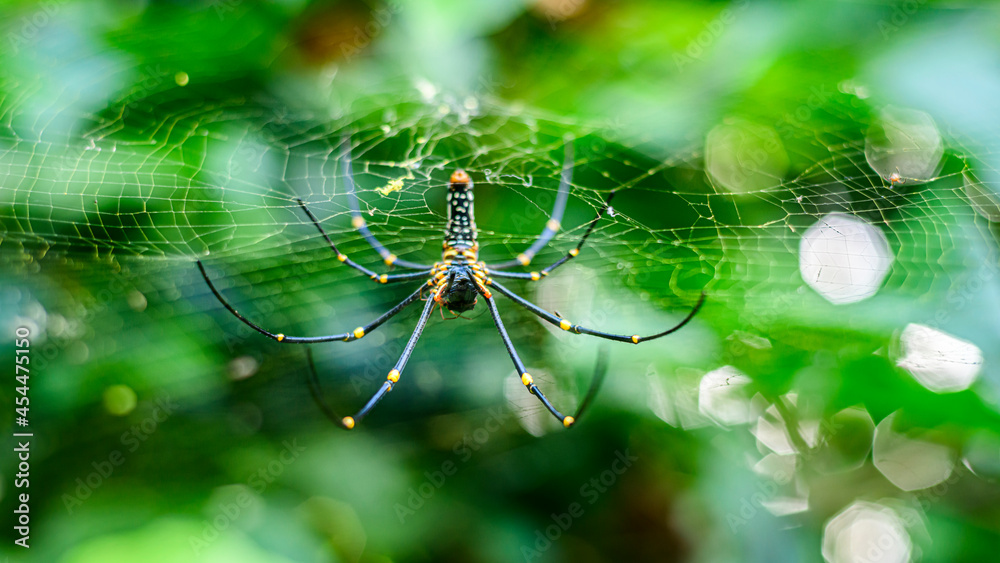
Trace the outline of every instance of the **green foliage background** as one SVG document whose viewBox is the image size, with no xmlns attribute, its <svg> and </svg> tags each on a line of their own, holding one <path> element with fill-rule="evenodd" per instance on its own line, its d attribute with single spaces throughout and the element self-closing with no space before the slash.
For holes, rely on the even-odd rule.
<svg viewBox="0 0 1000 563">
<path fill-rule="evenodd" d="M 221 0 L 174 2 L 9 2 L 0 8 L 0 365 L 13 366 L 15 326 L 34 328 L 31 386 L 31 550 L 17 548 L 8 524 L 0 552 L 15 561 L 821 561 L 824 525 L 856 499 L 904 507 L 915 560 L 988 561 L 1000 539 L 1000 420 L 997 415 L 998 299 L 996 229 L 970 206 L 963 182 L 972 172 L 995 203 L 999 87 L 997 6 L 991 2 L 756 2 L 435 1 L 390 3 Z M 293 198 L 306 198 L 347 253 L 373 268 L 381 264 L 351 228 L 336 155 L 348 130 L 355 174 L 373 230 L 397 255 L 435 260 L 443 221 L 445 178 L 457 166 L 474 174 L 484 259 L 501 260 L 518 252 L 544 226 L 568 139 L 575 146 L 573 196 L 560 234 L 538 264 L 565 253 L 611 189 L 619 215 L 601 224 L 584 253 L 545 289 L 524 284 L 509 285 L 572 318 L 645 334 L 678 321 L 704 287 L 710 301 L 690 328 L 652 345 L 610 347 L 611 368 L 604 390 L 577 428 L 531 436 L 520 423 L 539 414 L 506 401 L 503 384 L 514 372 L 488 318 L 432 323 L 398 387 L 355 432 L 343 433 L 325 421 L 307 393 L 305 350 L 276 344 L 238 325 L 209 294 L 192 261 L 200 256 L 230 299 L 263 325 L 302 335 L 347 331 L 408 295 L 406 288 L 376 287 L 340 265 L 297 211 Z M 902 492 L 874 468 L 864 428 L 827 433 L 819 445 L 798 443 L 794 481 L 809 509 L 777 517 L 760 503 L 790 493 L 751 468 L 766 452 L 745 425 L 696 424 L 699 376 L 729 364 L 748 374 L 757 406 L 777 403 L 785 416 L 840 428 L 836 413 L 858 405 L 877 423 L 894 412 L 898 430 L 946 446 L 957 466 L 952 478 L 930 490 Z M 796 255 L 800 233 L 824 213 L 845 208 L 883 227 L 896 258 L 884 288 L 870 301 L 838 307 L 823 300 L 801 281 Z M 941 174 L 931 183 L 892 188 L 865 163 L 864 139 L 879 109 L 891 104 L 932 114 L 947 143 Z M 893 362 L 899 333 L 910 322 L 931 324 L 978 345 L 986 359 L 981 379 L 967 392 L 940 395 L 923 388 Z M 779 136 L 788 162 L 751 195 L 728 194 L 705 172 L 705 137 L 718 123 L 764 124 Z M 414 311 L 357 344 L 314 347 L 329 398 L 344 412 L 356 409 L 378 385 L 412 328 Z M 596 357 L 597 344 L 551 331 L 525 312 L 503 302 L 505 319 L 522 354 L 565 406 L 583 394 Z M 8 447 L 0 458 L 2 519 L 13 521 L 15 459 Z M 0 385 L 3 425 L 13 427 L 14 381 Z M 598 484 L 623 456 L 636 459 L 609 484 Z M 382 197 L 374 190 L 405 175 L 405 190 Z"/>
</svg>

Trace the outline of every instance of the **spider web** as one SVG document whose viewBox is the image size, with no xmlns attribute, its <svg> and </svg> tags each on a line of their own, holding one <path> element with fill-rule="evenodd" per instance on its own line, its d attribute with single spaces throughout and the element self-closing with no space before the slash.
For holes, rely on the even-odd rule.
<svg viewBox="0 0 1000 563">
<path fill-rule="evenodd" d="M 548 219 L 560 181 L 567 144 L 573 145 L 570 203 L 558 235 L 534 263 L 549 264 L 574 245 L 612 190 L 617 191 L 612 211 L 599 222 L 572 272 L 612 279 L 610 290 L 637 295 L 643 304 L 678 309 L 689 305 L 703 288 L 723 308 L 714 313 L 720 326 L 750 326 L 765 334 L 777 322 L 824 326 L 829 306 L 805 285 L 798 260 L 803 233 L 833 212 L 859 217 L 885 235 L 893 261 L 873 309 L 855 309 L 852 317 L 891 331 L 910 319 L 930 318 L 996 259 L 991 220 L 997 208 L 990 183 L 992 149 L 951 137 L 934 178 L 894 180 L 875 170 L 866 154 L 866 133 L 876 118 L 847 93 L 823 107 L 825 129 L 785 128 L 789 167 L 781 176 L 757 169 L 753 186 L 735 190 L 725 175 L 707 170 L 704 138 L 692 138 L 686 148 L 666 150 L 652 140 L 600 124 L 558 117 L 484 97 L 454 97 L 419 83 L 355 102 L 335 116 L 293 108 L 280 98 L 216 99 L 211 85 L 179 88 L 167 83 L 156 91 L 132 93 L 93 113 L 80 112 L 78 104 L 53 105 L 30 120 L 26 96 L 6 95 L 0 102 L 0 230 L 5 263 L 30 272 L 36 259 L 55 250 L 60 256 L 97 258 L 130 272 L 158 275 L 168 295 L 208 294 L 192 265 L 196 257 L 205 261 L 220 287 L 242 308 L 261 298 L 275 314 L 272 324 L 291 323 L 313 334 L 328 328 L 330 316 L 355 318 L 376 310 L 349 303 L 373 290 L 357 273 L 339 264 L 296 203 L 302 198 L 340 248 L 361 264 L 383 272 L 381 261 L 351 224 L 342 156 L 348 150 L 362 211 L 373 233 L 399 257 L 428 264 L 438 258 L 445 219 L 445 183 L 454 168 L 468 169 L 476 184 L 479 240 L 486 263 L 509 260 L 532 242 Z M 967 300 L 949 323 L 964 323 L 977 317 Z M 4 92 L 31 92 L 32 86 L 7 80 Z M 596 297 L 572 311 L 591 318 Z M 206 337 L 219 327 L 194 320 Z M 188 319 L 198 318 L 197 308 L 182 308 Z M 544 305 L 553 310 L 560 300 L 553 296 Z M 163 272 L 185 272 L 179 279 Z"/>
<path fill-rule="evenodd" d="M 571 194 L 576 205 L 589 205 L 591 217 L 611 189 L 619 191 L 613 218 L 601 222 L 587 245 L 608 258 L 646 262 L 639 267 L 683 269 L 696 273 L 716 293 L 739 283 L 742 287 L 794 277 L 800 233 L 824 214 L 838 211 L 859 216 L 884 228 L 899 265 L 888 285 L 920 293 L 951 281 L 938 273 L 970 265 L 949 251 L 967 239 L 993 240 L 968 184 L 970 155 L 988 156 L 981 147 L 967 147 L 954 138 L 944 171 L 928 183 L 893 185 L 865 160 L 865 138 L 848 130 L 824 130 L 810 141 L 819 157 L 793 177 L 762 188 L 733 194 L 704 172 L 702 145 L 666 157 L 640 139 L 611 140 L 618 132 L 476 98 L 457 99 L 438 94 L 400 104 L 366 100 L 367 108 L 337 119 L 293 113 L 276 99 L 212 101 L 210 93 L 187 90 L 119 101 L 95 115 L 79 116 L 73 132 L 59 135 L 20 120 L 22 98 L 3 99 L 3 207 L 0 218 L 5 241 L 57 247 L 100 256 L 142 256 L 168 260 L 278 254 L 314 247 L 317 240 L 295 201 L 305 199 L 337 241 L 353 247 L 361 237 L 350 228 L 341 153 L 348 149 L 367 222 L 397 255 L 434 260 L 444 223 L 443 186 L 451 170 L 461 167 L 472 172 L 480 198 L 489 198 L 477 208 L 486 260 L 503 261 L 539 234 L 559 183 L 565 143 L 576 147 Z M 492 217 L 515 213 L 518 232 L 489 229 Z M 564 222 L 558 241 L 575 240 L 584 221 Z M 839 121 L 862 125 L 866 116 L 840 107 Z M 980 202 L 990 203 L 988 185 L 979 183 Z M 25 86 L 5 84 L 8 92 Z"/>
</svg>

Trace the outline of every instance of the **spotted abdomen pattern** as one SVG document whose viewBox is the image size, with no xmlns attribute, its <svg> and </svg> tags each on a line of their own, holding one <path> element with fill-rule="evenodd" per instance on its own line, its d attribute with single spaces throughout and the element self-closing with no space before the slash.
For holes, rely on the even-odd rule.
<svg viewBox="0 0 1000 563">
<path fill-rule="evenodd" d="M 463 171 L 459 170 L 452 175 L 447 197 L 448 201 L 448 220 L 445 237 L 445 247 L 458 249 L 477 248 L 477 231 L 474 219 L 474 206 L 473 183 L 470 177 Z"/>
</svg>

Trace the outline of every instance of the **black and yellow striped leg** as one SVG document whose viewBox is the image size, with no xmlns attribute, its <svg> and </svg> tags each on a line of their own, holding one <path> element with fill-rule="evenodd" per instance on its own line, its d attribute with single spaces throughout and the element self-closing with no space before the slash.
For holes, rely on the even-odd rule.
<svg viewBox="0 0 1000 563">
<path fill-rule="evenodd" d="M 574 156 L 573 144 L 571 140 L 566 145 L 560 183 L 553 209 L 544 229 L 535 242 L 514 260 L 494 265 L 495 268 L 504 268 L 528 265 L 537 253 L 553 238 L 560 228 L 566 205 L 573 174 Z"/>
<path fill-rule="evenodd" d="M 390 371 L 385 382 L 366 404 L 352 417 L 344 417 L 341 422 L 344 428 L 351 429 L 366 416 L 385 395 L 392 390 L 393 386 L 397 383 L 427 323 L 436 303 L 433 299 L 427 299 L 425 307 L 418 321 L 417 325 L 394 368 Z"/>
<path fill-rule="evenodd" d="M 575 417 L 564 415 L 555 408 L 537 386 L 518 355 L 501 319 L 493 297 L 488 291 L 480 289 L 480 293 L 484 296 L 496 327 L 497 328 L 517 371 L 520 375 L 521 381 L 531 394 L 535 395 L 550 413 L 562 422 L 564 426 L 568 428 L 575 422 Z"/>
<path fill-rule="evenodd" d="M 586 334 L 609 340 L 621 342 L 639 343 L 663 337 L 680 329 L 684 326 L 698 313 L 706 298 L 706 293 L 702 292 L 698 301 L 687 316 L 679 323 L 673 327 L 657 334 L 647 336 L 633 335 L 619 335 L 596 330 L 573 324 L 566 319 L 560 318 L 548 312 L 513 292 L 494 280 L 490 280 L 490 285 L 499 292 L 546 321 L 567 331 L 578 334 Z"/>
<path fill-rule="evenodd" d="M 297 199 L 297 201 L 305 213 L 315 226 L 331 248 L 336 254 L 338 259 L 346 265 L 363 273 L 371 279 L 380 283 L 389 283 L 393 281 L 402 281 L 419 278 L 430 273 L 431 266 L 426 266 L 416 265 L 425 270 L 421 272 L 391 275 L 379 274 L 356 263 L 344 254 L 340 252 L 322 227 L 318 220 L 301 199 Z M 390 259 L 386 257 L 385 261 L 387 265 L 398 264 L 394 256 Z"/>
<path fill-rule="evenodd" d="M 585 233 L 576 246 L 560 259 L 542 270 L 528 273 L 499 271 L 495 270 L 496 266 L 489 266 L 491 276 L 504 278 L 519 279 L 524 279 L 534 281 L 538 281 L 569 260 L 577 256 L 598 222 L 609 207 L 615 193 L 613 190 L 608 196 L 604 205 L 598 213 L 596 217 L 591 221 Z"/>
<path fill-rule="evenodd" d="M 270 332 L 249 320 L 237 311 L 221 294 L 213 284 L 200 260 L 196 264 L 213 294 L 227 310 L 244 323 L 260 333 L 278 342 L 285 343 L 314 343 L 336 341 L 353 341 L 361 338 L 366 334 L 377 328 L 415 301 L 419 300 L 424 289 L 424 284 L 413 293 L 394 307 L 367 325 L 359 327 L 348 333 L 313 337 L 305 337 L 287 336 L 283 334 Z"/>
<path fill-rule="evenodd" d="M 386 264 L 409 269 L 426 269 L 431 266 L 399 259 L 383 245 L 378 240 L 370 230 L 361 212 L 354 182 L 351 159 L 351 139 L 346 134 L 343 138 L 344 149 L 340 161 L 345 174 L 345 185 L 352 217 L 352 225 L 358 230 L 373 249 L 382 257 Z"/>
<path fill-rule="evenodd" d="M 428 269 L 422 271 L 393 274 L 382 274 L 372 278 L 373 280 L 383 284 L 388 283 L 394 283 L 406 281 L 425 280 L 429 278 L 434 271 L 433 269 Z"/>
</svg>

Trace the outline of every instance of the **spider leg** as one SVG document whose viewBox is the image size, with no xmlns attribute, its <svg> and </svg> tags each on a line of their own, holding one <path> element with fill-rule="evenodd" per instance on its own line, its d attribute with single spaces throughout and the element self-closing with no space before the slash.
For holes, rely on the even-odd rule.
<svg viewBox="0 0 1000 563">
<path fill-rule="evenodd" d="M 605 345 L 601 345 L 598 351 L 598 356 L 590 387 L 573 418 L 578 421 L 583 413 L 595 398 L 606 376 L 608 367 L 608 353 Z"/>
<path fill-rule="evenodd" d="M 501 319 L 498 310 L 491 294 L 487 290 L 479 289 L 485 299 L 496 327 L 514 364 L 515 368 L 519 374 L 522 382 L 531 394 L 535 395 L 547 410 L 568 428 L 575 422 L 575 417 L 564 415 L 556 409 L 537 386 L 517 353 Z"/>
<path fill-rule="evenodd" d="M 489 285 L 518 304 L 546 321 L 567 331 L 578 334 L 586 334 L 609 340 L 621 342 L 630 342 L 636 344 L 665 336 L 678 330 L 684 326 L 698 313 L 706 298 L 706 294 L 703 290 L 698 301 L 687 316 L 677 325 L 657 334 L 646 336 L 634 335 L 630 336 L 613 334 L 588 328 L 578 325 L 574 325 L 567 320 L 554 315 L 516 294 L 494 280 L 488 280 Z"/>
<path fill-rule="evenodd" d="M 297 202 L 328 244 L 332 250 L 336 253 L 338 260 L 370 277 L 374 281 L 387 284 L 389 280 L 399 281 L 424 277 L 430 273 L 431 266 L 416 265 L 425 271 L 419 272 L 393 275 L 379 274 L 356 263 L 344 254 L 340 252 L 324 230 L 316 217 L 308 208 L 301 199 L 296 199 Z M 396 259 L 394 255 L 390 255 L 390 258 L 384 259 L 387 265 L 393 264 Z"/>
<path fill-rule="evenodd" d="M 356 192 L 351 161 L 350 137 L 345 135 L 343 139 L 344 150 L 341 157 L 341 165 L 345 172 L 345 185 L 352 217 L 352 225 L 359 231 L 369 244 L 383 259 L 387 265 L 393 265 L 409 269 L 427 269 L 431 266 L 399 259 L 380 243 L 367 226 L 366 222 L 360 210 L 359 202 Z"/>
<path fill-rule="evenodd" d="M 433 299 L 428 299 L 414 331 L 394 367 L 389 373 L 386 380 L 380 388 L 369 400 L 353 417 L 348 416 L 341 419 L 339 425 L 347 429 L 351 429 L 366 416 L 385 395 L 392 390 L 393 386 L 399 379 L 401 374 L 421 335 L 424 330 L 436 303 Z M 324 409 L 325 413 L 330 409 Z M 332 414 L 332 410 L 328 415 Z"/>
<path fill-rule="evenodd" d="M 330 421 L 344 429 L 348 429 L 344 422 L 343 417 L 338 416 L 322 397 L 318 375 L 312 353 L 311 348 L 307 348 L 307 357 L 310 370 L 307 376 L 307 382 L 311 396 L 321 411 Z"/>
<path fill-rule="evenodd" d="M 570 185 L 572 181 L 574 152 L 572 142 L 568 142 L 566 145 L 561 178 L 554 205 L 550 218 L 542 232 L 534 243 L 526 250 L 518 255 L 516 259 L 494 265 L 497 268 L 505 268 L 528 265 L 534 257 L 554 236 L 559 230 L 568 198 Z"/>
<path fill-rule="evenodd" d="M 606 210 L 610 208 L 610 204 L 616 192 L 612 191 L 608 196 L 603 207 L 598 212 L 596 216 L 590 223 L 585 233 L 578 243 L 576 247 L 572 249 L 564 256 L 552 264 L 540 271 L 536 271 L 528 273 L 515 272 L 497 271 L 490 267 L 490 275 L 503 278 L 522 279 L 534 281 L 538 281 L 548 275 L 555 269 L 571 259 L 577 256 L 599 220 L 600 220 Z"/>
<path fill-rule="evenodd" d="M 201 273 L 213 294 L 227 310 L 244 323 L 260 333 L 278 342 L 285 343 L 312 343 L 336 341 L 352 341 L 357 340 L 378 327 L 412 303 L 420 299 L 421 293 L 427 284 L 424 284 L 413 293 L 391 309 L 367 325 L 357 328 L 350 332 L 326 336 L 306 337 L 287 336 L 283 334 L 270 332 L 249 320 L 241 314 L 224 298 L 211 281 L 202 263 L 199 259 L 196 263 Z"/>
</svg>

